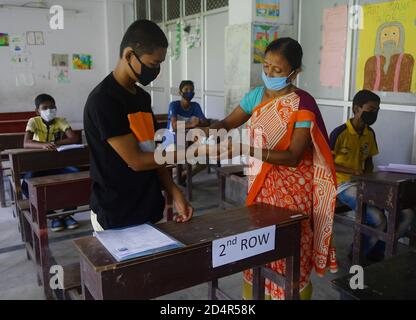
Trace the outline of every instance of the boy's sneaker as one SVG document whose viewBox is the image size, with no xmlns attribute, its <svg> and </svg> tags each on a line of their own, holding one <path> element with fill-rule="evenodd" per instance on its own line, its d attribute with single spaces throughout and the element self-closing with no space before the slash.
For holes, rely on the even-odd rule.
<svg viewBox="0 0 416 320">
<path fill-rule="evenodd" d="M 61 231 L 65 229 L 65 226 L 62 220 L 58 218 L 54 219 L 53 219 L 51 223 L 51 229 L 53 232 L 57 232 Z"/>
<path fill-rule="evenodd" d="M 70 216 L 68 216 L 64 218 L 64 223 L 66 228 L 70 230 L 78 228 L 79 226 L 78 222 Z"/>
</svg>

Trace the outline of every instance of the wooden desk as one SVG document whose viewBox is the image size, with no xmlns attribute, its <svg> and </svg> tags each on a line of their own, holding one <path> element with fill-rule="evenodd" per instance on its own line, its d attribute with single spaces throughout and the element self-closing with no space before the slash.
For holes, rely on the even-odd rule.
<svg viewBox="0 0 416 320">
<path fill-rule="evenodd" d="M 18 206 L 18 201 L 23 199 L 21 188 L 20 180 L 23 173 L 29 171 L 40 171 L 52 169 L 64 168 L 70 166 L 89 166 L 89 148 L 87 147 L 80 149 L 74 149 L 61 152 L 38 149 L 13 149 L 5 150 L 0 154 L 4 155 L 4 154 L 8 155 L 11 164 L 12 178 L 13 182 L 11 191 L 14 202 L 14 210 L 19 220 L 20 229 L 22 236 L 22 240 L 25 241 L 25 236 L 23 226 L 23 219 Z"/>
<path fill-rule="evenodd" d="M 358 181 L 357 202 L 357 210 L 354 228 L 353 265 L 361 265 L 363 260 L 362 235 L 364 234 L 376 237 L 386 243 L 386 248 L 385 257 L 389 258 L 396 254 L 398 235 L 396 231 L 399 224 L 400 210 L 412 207 L 416 205 L 416 175 L 405 174 L 385 172 L 375 172 L 377 173 L 354 177 L 354 180 Z M 387 232 L 379 231 L 372 228 L 364 224 L 366 208 L 367 204 L 369 204 L 388 211 L 387 224 Z"/>
<path fill-rule="evenodd" d="M 167 128 L 168 120 L 168 114 L 154 114 L 157 126 L 156 130 L 161 129 L 165 129 Z"/>
<path fill-rule="evenodd" d="M 391 300 L 416 300 L 416 251 L 411 251 L 405 254 L 398 255 L 388 260 L 368 266 L 364 269 L 364 289 L 360 289 L 352 290 L 350 284 L 350 280 L 353 275 L 351 274 L 345 276 L 331 281 L 333 287 L 340 292 L 341 299 L 346 300 L 378 300 L 382 299 Z"/>
<path fill-rule="evenodd" d="M 246 186 L 245 191 L 248 191 L 248 182 L 247 178 L 244 174 L 244 170 L 245 166 L 241 165 L 237 165 L 233 166 L 225 166 L 217 169 L 218 178 L 220 194 L 220 200 L 219 198 L 220 207 L 224 209 L 231 206 L 233 207 L 240 205 L 231 200 L 226 200 L 226 180 L 228 179 L 233 180 L 245 186 Z"/>
<path fill-rule="evenodd" d="M 45 294 L 48 299 L 52 299 L 52 292 L 49 287 L 49 281 L 50 257 L 48 236 L 47 215 L 47 211 L 71 207 L 77 207 L 85 205 L 89 205 L 91 192 L 91 180 L 89 171 L 80 171 L 82 172 L 55 175 L 32 178 L 27 180 L 29 192 L 30 211 L 23 214 L 24 228 L 26 236 L 26 245 L 27 255 L 37 264 L 38 278 L 39 282 L 44 285 Z M 172 210 L 172 200 L 168 197 L 166 205 L 166 212 L 168 221 L 172 220 L 173 215 Z"/>
<path fill-rule="evenodd" d="M 6 120 L 0 121 L 0 133 L 8 133 L 23 132 L 25 131 L 28 120 L 24 119 L 25 120 Z"/>
<path fill-rule="evenodd" d="M 27 180 L 29 192 L 30 211 L 25 211 L 23 220 L 24 224 L 25 236 L 27 255 L 37 264 L 38 280 L 44 287 L 45 294 L 48 299 L 52 299 L 52 292 L 49 285 L 49 271 L 50 267 L 49 260 L 49 250 L 47 217 L 46 213 L 51 210 L 89 205 L 91 190 L 91 182 L 89 171 L 38 177 Z"/>
<path fill-rule="evenodd" d="M 37 115 L 36 111 L 23 111 L 21 112 L 4 112 L 0 113 L 0 121 L 15 120 L 26 120 L 26 121 L 33 117 L 37 116 Z"/>
<path fill-rule="evenodd" d="M 11 149 L 21 149 L 23 148 L 25 132 L 17 132 L 15 133 L 0 133 L 0 151 Z M 6 206 L 5 194 L 5 190 L 3 181 L 4 177 L 4 169 L 9 169 L 11 168 L 3 165 L 3 161 L 5 157 L 8 161 L 8 154 L 3 154 L 1 158 L 0 165 L 0 203 L 2 208 Z M 77 143 L 82 143 L 82 130 L 73 130 L 78 137 Z"/>
<path fill-rule="evenodd" d="M 287 269 L 287 277 L 292 280 L 290 285 L 285 288 L 291 291 L 289 296 L 299 298 L 300 254 L 300 222 L 308 217 L 304 215 L 298 215 L 292 211 L 263 204 L 253 206 L 218 212 L 195 217 L 187 223 L 182 223 L 169 222 L 156 225 L 162 230 L 184 244 L 185 247 L 122 262 L 117 262 L 95 237 L 82 238 L 74 241 L 76 247 L 80 254 L 81 276 L 84 299 L 149 299 L 210 281 L 215 282 L 220 278 L 271 262 L 283 258 L 287 258 L 288 264 L 294 267 Z M 265 227 L 276 225 L 275 250 L 271 251 L 215 268 L 212 267 L 212 241 L 218 239 Z M 254 297 L 258 298 L 264 290 L 264 278 L 257 276 L 255 271 L 254 288 Z M 296 218 L 290 218 L 295 214 Z"/>
</svg>

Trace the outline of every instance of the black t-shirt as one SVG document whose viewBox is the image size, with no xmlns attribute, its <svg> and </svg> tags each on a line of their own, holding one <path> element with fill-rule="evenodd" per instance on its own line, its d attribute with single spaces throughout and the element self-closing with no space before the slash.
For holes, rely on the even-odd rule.
<svg viewBox="0 0 416 320">
<path fill-rule="evenodd" d="M 117 228 L 141 224 L 147 222 L 157 222 L 163 217 L 164 199 L 162 195 L 160 182 L 156 170 L 134 172 L 107 142 L 109 138 L 133 133 L 140 144 L 149 144 L 154 135 L 154 118 L 151 107 L 151 99 L 149 94 L 137 86 L 137 94 L 131 94 L 119 84 L 111 73 L 90 93 L 84 109 L 84 128 L 90 151 L 90 158 L 91 164 L 90 171 L 92 182 L 91 208 L 97 215 L 98 221 L 104 229 Z"/>
</svg>

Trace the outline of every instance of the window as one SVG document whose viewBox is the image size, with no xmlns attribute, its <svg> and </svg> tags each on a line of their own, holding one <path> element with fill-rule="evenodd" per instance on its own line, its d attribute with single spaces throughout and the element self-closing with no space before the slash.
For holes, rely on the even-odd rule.
<svg viewBox="0 0 416 320">
<path fill-rule="evenodd" d="M 151 0 L 150 3 L 150 12 L 151 16 L 150 18 L 153 22 L 158 23 L 163 22 L 163 4 L 162 0 Z"/>
<path fill-rule="evenodd" d="M 179 0 L 166 0 L 167 8 L 167 20 L 172 20 L 180 18 L 180 9 L 181 1 Z"/>
<path fill-rule="evenodd" d="M 138 20 L 143 19 L 147 19 L 147 0 L 137 0 L 136 3 L 136 8 L 137 18 Z"/>
<path fill-rule="evenodd" d="M 212 10 L 228 6 L 228 0 L 206 0 L 206 11 Z"/>
<path fill-rule="evenodd" d="M 201 1 L 199 0 L 184 0 L 185 2 L 185 16 L 187 16 L 197 14 L 201 12 Z"/>
</svg>

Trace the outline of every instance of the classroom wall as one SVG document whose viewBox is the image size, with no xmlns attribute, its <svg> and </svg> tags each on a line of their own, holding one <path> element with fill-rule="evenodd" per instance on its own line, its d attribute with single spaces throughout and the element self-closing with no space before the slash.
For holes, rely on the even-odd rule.
<svg viewBox="0 0 416 320">
<path fill-rule="evenodd" d="M 345 51 L 345 63 L 341 66 L 345 74 L 342 82 L 342 86 L 338 87 L 323 85 L 320 80 L 322 59 L 321 53 L 324 43 L 323 39 L 324 29 L 324 10 L 344 6 L 350 8 L 354 5 L 361 5 L 392 2 L 391 0 L 322 0 L 318 1 L 300 0 L 300 5 L 298 10 L 299 18 L 299 40 L 304 49 L 303 70 L 299 78 L 298 86 L 312 94 L 317 101 L 325 122 L 328 133 L 348 119 L 353 116 L 352 107 L 352 101 L 357 89 L 355 81 L 357 71 L 356 62 L 359 53 L 358 42 L 361 30 L 352 29 L 348 23 L 347 41 Z M 385 165 L 391 163 L 416 164 L 416 110 L 415 95 L 406 93 L 378 92 L 382 101 L 378 119 L 373 128 L 376 134 L 380 154 L 374 158 L 375 165 Z M 374 44 L 369 42 L 368 46 L 372 48 Z"/>
<path fill-rule="evenodd" d="M 69 1 L 57 0 L 52 4 L 59 4 L 68 9 L 78 9 L 80 13 L 64 12 L 64 30 L 51 30 L 49 26 L 49 14 L 48 10 L 10 8 L 0 8 L 0 32 L 11 35 L 24 33 L 28 31 L 44 31 L 45 46 L 25 46 L 31 61 L 24 72 L 32 74 L 34 79 L 34 86 L 16 86 L 16 74 L 22 72 L 22 68 L 11 63 L 11 52 L 9 47 L 0 47 L 0 64 L 2 72 L 0 74 L 0 112 L 24 111 L 34 109 L 33 100 L 36 95 L 43 92 L 49 93 L 55 97 L 59 115 L 65 117 L 76 128 L 82 128 L 83 109 L 89 93 L 113 68 L 118 58 L 118 48 L 125 29 L 129 22 L 133 21 L 133 1 L 127 0 L 73 0 Z M 55 75 L 55 68 L 51 66 L 51 53 L 69 54 L 69 72 L 70 84 L 58 84 Z M 71 63 L 73 53 L 91 54 L 93 62 L 92 70 L 73 70 Z M 28 1 L 15 0 L 12 4 L 22 4 Z"/>
</svg>

